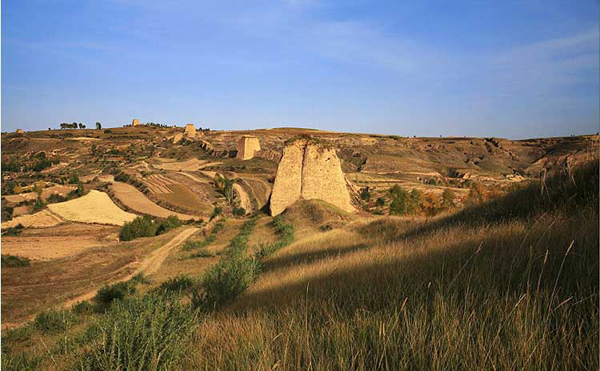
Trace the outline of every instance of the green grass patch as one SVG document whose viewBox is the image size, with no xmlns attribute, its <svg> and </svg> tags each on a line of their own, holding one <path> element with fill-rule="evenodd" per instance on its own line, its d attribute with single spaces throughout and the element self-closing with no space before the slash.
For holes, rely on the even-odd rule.
<svg viewBox="0 0 600 371">
<path fill-rule="evenodd" d="M 17 267 L 25 267 L 30 265 L 30 259 L 24 257 L 20 257 L 6 254 L 8 255 L 2 255 L 1 258 L 1 266 L 2 268 Z"/>
<path fill-rule="evenodd" d="M 181 298 L 177 295 L 147 295 L 120 301 L 115 303 L 99 321 L 96 328 L 98 334 L 87 350 L 78 358 L 77 370 L 167 370 L 180 369 L 183 363 L 191 353 L 190 345 L 192 337 L 198 325 L 198 312 L 181 304 Z"/>
</svg>

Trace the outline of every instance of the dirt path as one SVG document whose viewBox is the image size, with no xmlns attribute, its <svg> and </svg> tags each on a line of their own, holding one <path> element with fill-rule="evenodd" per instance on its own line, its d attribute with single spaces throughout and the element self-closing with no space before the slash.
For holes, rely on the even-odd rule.
<svg viewBox="0 0 600 371">
<path fill-rule="evenodd" d="M 233 186 L 234 190 L 238 193 L 240 200 L 240 207 L 241 207 L 248 212 L 251 210 L 251 206 L 248 195 L 241 185 L 234 183 Z"/>
<path fill-rule="evenodd" d="M 125 271 L 133 269 L 133 271 L 127 275 L 113 280 L 106 281 L 102 284 L 112 284 L 129 280 L 136 275 L 143 272 L 146 276 L 156 273 L 160 268 L 172 249 L 177 247 L 194 234 L 199 229 L 195 227 L 185 227 L 179 233 L 163 246 L 153 251 L 146 257 L 140 261 L 134 262 L 118 269 L 118 271 Z M 61 307 L 71 307 L 79 302 L 92 299 L 97 294 L 97 288 L 70 299 L 59 305 Z M 19 326 L 34 319 L 35 313 L 17 322 L 2 323 L 1 329 L 11 328 Z"/>
<path fill-rule="evenodd" d="M 194 234 L 199 229 L 195 227 L 189 227 L 191 228 L 184 229 L 171 240 L 163 246 L 155 250 L 148 256 L 139 262 L 131 263 L 127 268 L 133 268 L 137 266 L 133 272 L 126 276 L 110 282 L 105 282 L 108 284 L 112 284 L 129 280 L 137 274 L 142 273 L 149 275 L 156 273 L 173 248 L 178 246 Z M 96 295 L 97 290 L 94 290 L 78 296 L 65 302 L 64 306 L 72 306 L 78 302 L 91 299 Z"/>
</svg>

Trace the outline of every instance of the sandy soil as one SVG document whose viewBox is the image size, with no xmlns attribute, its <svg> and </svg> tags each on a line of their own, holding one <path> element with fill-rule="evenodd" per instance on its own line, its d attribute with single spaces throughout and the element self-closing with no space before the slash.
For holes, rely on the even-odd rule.
<svg viewBox="0 0 600 371">
<path fill-rule="evenodd" d="M 32 214 L 23 215 L 1 224 L 1 229 L 18 226 L 16 225 L 21 224 L 25 227 L 32 227 L 36 228 L 47 227 L 51 227 L 63 223 L 64 221 L 61 217 L 57 215 L 50 210 L 42 210 L 42 211 Z"/>
<path fill-rule="evenodd" d="M 188 220 L 194 218 L 193 216 L 179 213 L 166 209 L 156 204 L 149 199 L 141 192 L 134 187 L 128 184 L 120 182 L 113 182 L 112 188 L 118 200 L 128 207 L 143 214 L 146 214 L 162 218 L 165 218 L 171 215 L 175 215 L 182 220 Z"/>
<path fill-rule="evenodd" d="M 116 225 L 122 225 L 135 219 L 136 215 L 124 211 L 117 207 L 106 193 L 100 192 L 92 189 L 87 195 L 65 202 L 47 205 L 50 210 L 64 219 L 75 222 L 107 224 Z"/>
<path fill-rule="evenodd" d="M 118 242 L 118 230 L 114 227 L 84 224 L 79 225 L 67 224 L 40 230 L 25 230 L 19 237 L 2 237 L 2 253 L 7 254 L 24 257 L 34 260 L 46 260 L 57 259 L 78 254 L 91 247 L 99 247 Z"/>
</svg>

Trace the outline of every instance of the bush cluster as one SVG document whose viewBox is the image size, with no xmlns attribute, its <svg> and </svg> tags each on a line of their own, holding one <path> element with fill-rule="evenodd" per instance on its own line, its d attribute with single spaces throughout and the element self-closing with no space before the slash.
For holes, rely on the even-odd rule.
<svg viewBox="0 0 600 371">
<path fill-rule="evenodd" d="M 97 335 L 92 343 L 78 359 L 77 369 L 84 370 L 163 370 L 180 369 L 181 363 L 190 353 L 189 348 L 192 337 L 199 323 L 198 318 L 198 312 L 181 303 L 181 296 L 172 294 L 161 295 L 157 294 L 148 294 L 143 296 L 117 302 L 109 309 L 96 326 Z"/>
<path fill-rule="evenodd" d="M 200 306 L 208 310 L 217 308 L 233 300 L 249 286 L 256 276 L 258 269 L 258 265 L 255 257 L 248 257 L 246 254 L 248 247 L 248 240 L 257 222 L 258 218 L 254 217 L 245 222 L 240 231 L 232 240 L 228 249 L 218 263 L 210 267 L 206 272 L 202 282 L 203 293 L 200 295 L 196 294 L 193 298 L 193 302 L 195 306 Z"/>
<path fill-rule="evenodd" d="M 8 255 L 2 255 L 1 258 L 1 266 L 2 268 L 11 267 L 23 267 L 28 266 L 30 265 L 30 261 L 28 258 L 15 256 L 6 254 Z M 11 229 L 13 228 L 8 228 Z"/>
<path fill-rule="evenodd" d="M 279 216 L 274 217 L 272 222 L 277 234 L 280 236 L 279 240 L 273 243 L 269 244 L 262 244 L 255 254 L 255 258 L 260 261 L 266 257 L 272 254 L 278 250 L 290 244 L 294 241 L 294 228 L 292 224 L 285 223 L 281 215 L 277 215 Z"/>
<path fill-rule="evenodd" d="M 120 231 L 119 236 L 120 241 L 129 241 L 141 237 L 151 237 L 159 235 L 182 225 L 182 222 L 177 217 L 173 215 L 162 221 L 158 221 L 148 216 L 138 217 L 132 221 L 123 225 Z"/>
</svg>

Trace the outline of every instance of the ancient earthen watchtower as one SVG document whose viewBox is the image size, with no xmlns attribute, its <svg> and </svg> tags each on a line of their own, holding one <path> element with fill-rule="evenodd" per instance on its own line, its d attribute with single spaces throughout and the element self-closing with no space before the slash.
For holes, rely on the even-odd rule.
<svg viewBox="0 0 600 371">
<path fill-rule="evenodd" d="M 132 124 L 132 126 L 139 126 L 140 124 L 138 119 L 133 119 Z"/>
<path fill-rule="evenodd" d="M 240 159 L 245 160 L 251 159 L 255 156 L 256 152 L 261 151 L 259 139 L 257 137 L 244 135 L 238 142 L 237 147 L 237 153 L 236 157 Z"/>
<path fill-rule="evenodd" d="M 271 196 L 270 206 L 272 215 L 275 216 L 299 199 L 320 199 L 348 212 L 356 211 L 351 203 L 350 193 L 347 188 L 345 177 L 341 169 L 341 164 L 336 152 L 335 148 L 312 139 L 298 139 L 288 144 L 284 149 L 282 158 L 279 164 Z"/>
<path fill-rule="evenodd" d="M 18 134 L 22 134 L 23 132 L 23 130 L 21 129 L 16 129 L 15 133 Z"/>
<path fill-rule="evenodd" d="M 187 123 L 183 134 L 187 137 L 195 137 L 196 135 L 196 130 L 194 124 L 190 123 Z"/>
</svg>

